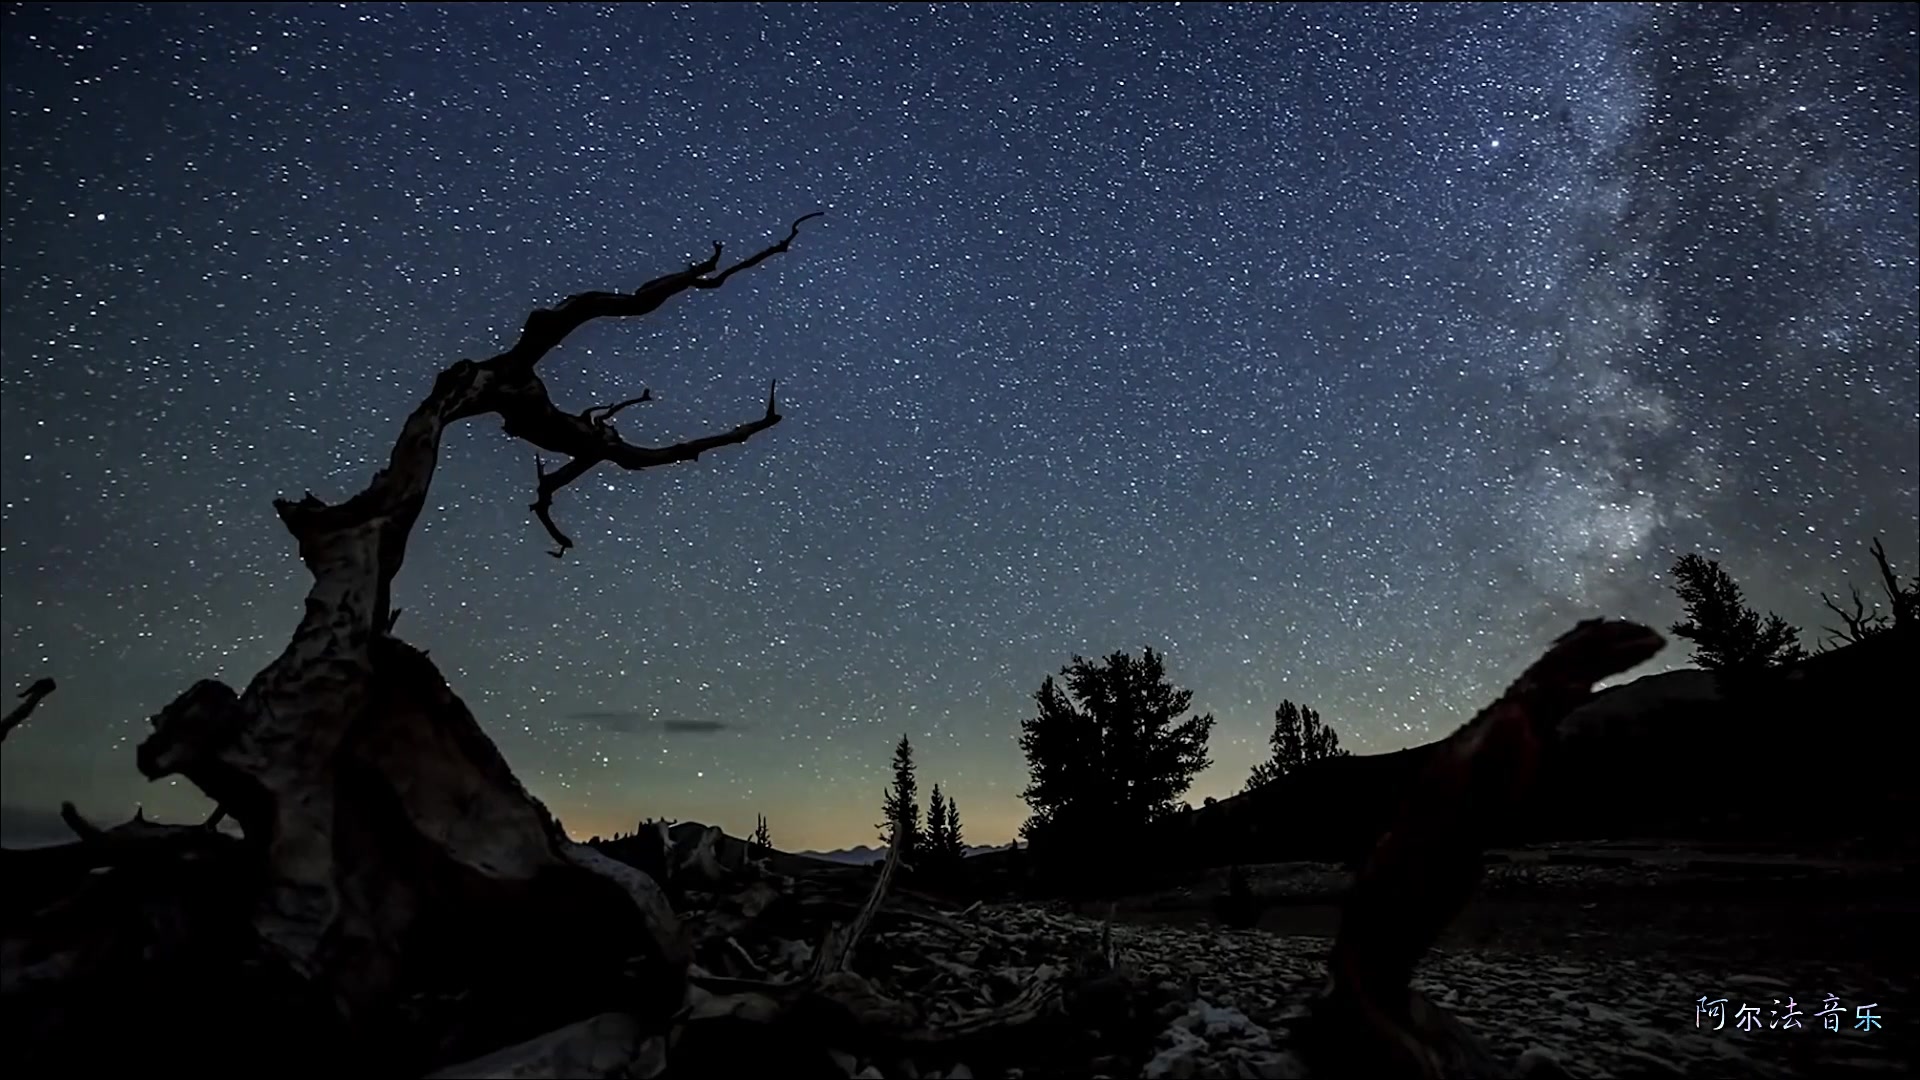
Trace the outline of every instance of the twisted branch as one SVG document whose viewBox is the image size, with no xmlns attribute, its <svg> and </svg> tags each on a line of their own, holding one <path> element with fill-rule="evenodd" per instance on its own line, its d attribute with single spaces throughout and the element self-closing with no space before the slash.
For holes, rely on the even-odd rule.
<svg viewBox="0 0 1920 1080">
<path fill-rule="evenodd" d="M 0 743 L 15 729 L 24 722 L 42 700 L 56 689 L 56 682 L 50 678 L 40 678 L 19 693 L 22 703 L 6 714 L 4 718 L 0 718 Z"/>
<path fill-rule="evenodd" d="M 433 463 L 419 454 L 435 452 L 442 428 L 458 420 L 488 413 L 500 414 L 505 432 L 540 449 L 568 456 L 571 460 L 552 473 L 540 470 L 537 501 L 531 507 L 557 545 L 556 558 L 574 544 L 551 520 L 552 494 L 604 461 L 631 471 L 692 460 L 709 450 L 742 442 L 781 421 L 772 393 L 763 416 L 724 432 L 661 447 L 638 446 L 625 441 L 606 421 L 629 406 L 652 400 L 651 390 L 627 401 L 567 414 L 556 407 L 535 371 L 536 365 L 580 326 L 597 319 L 640 317 L 651 313 L 682 291 L 718 288 L 734 275 L 788 250 L 802 223 L 822 215 L 817 211 L 795 220 L 784 238 L 716 273 L 723 246 L 716 243 L 711 256 L 682 270 L 654 278 L 628 293 L 589 290 L 529 314 L 513 346 L 485 361 L 460 360 L 440 374 L 428 398 L 412 413 L 388 463 L 365 491 L 334 507 L 308 493 L 301 501 L 276 500 L 276 510 L 303 544 L 307 536 L 376 517 L 390 517 L 409 528 L 418 508 L 405 505 L 411 496 L 422 497 Z"/>
<path fill-rule="evenodd" d="M 619 412 L 633 405 L 652 401 L 654 399 L 650 388 L 643 388 L 642 393 L 637 397 L 610 405 L 592 406 L 582 412 L 582 417 L 590 422 L 604 424 Z"/>
</svg>

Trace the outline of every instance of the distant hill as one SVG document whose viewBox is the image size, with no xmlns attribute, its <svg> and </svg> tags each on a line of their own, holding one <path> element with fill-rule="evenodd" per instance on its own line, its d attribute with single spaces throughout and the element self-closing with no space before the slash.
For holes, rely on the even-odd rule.
<svg viewBox="0 0 1920 1080">
<path fill-rule="evenodd" d="M 1912 659 L 1920 653 L 1920 634 L 1902 630 L 1811 657 L 1783 669 L 1736 683 L 1693 668 L 1651 675 L 1603 691 L 1567 717 L 1551 746 L 1539 803 L 1494 845 L 1641 838 L 1700 841 L 1785 842 L 1887 854 L 1920 855 L 1920 842 L 1906 824 L 1920 814 L 1904 745 L 1913 699 Z M 1346 862 L 1361 858 L 1386 828 L 1411 780 L 1436 743 L 1394 752 L 1321 760 L 1258 792 L 1239 794 L 1169 819 L 1142 843 L 1141 871 L 1185 871 L 1207 866 L 1299 860 Z M 863 846 L 775 855 L 776 867 L 867 866 L 885 857 L 884 848 Z M 979 875 L 1010 874 L 1016 861 L 1005 845 L 969 847 L 969 866 Z M 602 843 L 609 854 L 628 859 L 631 837 Z M 721 861 L 737 860 L 745 843 L 727 837 Z M 684 822 L 672 830 L 677 840 L 701 827 Z"/>
<path fill-rule="evenodd" d="M 1912 850 L 1915 839 L 1906 824 L 1917 813 L 1904 741 L 1913 699 L 1912 660 L 1920 651 L 1920 634 L 1901 630 L 1810 657 L 1783 669 L 1734 681 L 1692 668 L 1652 675 L 1600 692 L 1559 726 L 1540 800 L 1527 820 L 1511 822 L 1503 843 L 1638 837 L 1713 840 L 1792 840 L 1863 849 Z M 1240 794 L 1168 820 L 1153 849 L 1197 865 L 1311 859 L 1346 861 L 1360 857 L 1385 829 L 1410 781 L 1436 743 L 1395 752 L 1321 760 L 1258 792 Z"/>
<path fill-rule="evenodd" d="M 805 872 L 810 864 L 824 863 L 848 866 L 867 866 L 883 861 L 886 855 L 886 848 L 865 846 L 827 851 L 784 852 L 776 849 L 764 853 L 746 841 L 723 832 L 716 847 L 716 856 L 724 866 L 737 866 L 750 857 L 767 857 L 776 871 L 787 873 Z M 609 838 L 595 837 L 588 842 L 606 854 L 635 866 L 648 866 L 648 841 L 638 836 L 637 832 Z M 696 821 L 680 821 L 669 826 L 669 837 L 677 849 L 684 851 L 709 827 Z M 1005 850 L 1005 846 L 969 845 L 968 856 Z"/>
<path fill-rule="evenodd" d="M 797 856 L 848 865 L 867 865 L 883 860 L 887 852 L 886 848 L 861 845 L 848 849 L 838 849 L 827 851 L 804 851 L 792 853 Z M 1006 850 L 1009 845 L 967 845 L 967 857 Z"/>
<path fill-rule="evenodd" d="M 640 835 L 638 826 L 635 833 L 622 834 L 611 838 L 593 837 L 588 843 L 607 855 L 634 866 L 646 868 L 652 865 L 654 844 Z M 750 857 L 758 857 L 762 852 L 747 841 L 722 832 L 715 850 L 716 857 L 723 866 L 738 867 Z M 821 861 L 815 857 L 784 853 L 776 849 L 764 854 L 774 871 L 785 873 L 804 872 L 809 865 L 816 865 Z M 668 830 L 669 838 L 677 850 L 683 853 L 709 828 L 705 824 L 693 821 L 682 821 L 671 825 Z"/>
</svg>

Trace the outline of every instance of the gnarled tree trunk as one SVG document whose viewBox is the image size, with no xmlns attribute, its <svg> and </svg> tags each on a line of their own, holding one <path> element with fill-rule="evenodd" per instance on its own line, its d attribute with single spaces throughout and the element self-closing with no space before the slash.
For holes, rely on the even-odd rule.
<svg viewBox="0 0 1920 1080">
<path fill-rule="evenodd" d="M 534 369 L 573 330 L 592 319 L 646 315 L 687 289 L 710 289 L 789 247 L 800 221 L 784 239 L 721 271 L 720 253 L 626 293 L 586 292 L 530 315 L 512 348 L 484 361 L 460 360 L 444 370 L 401 428 L 386 465 L 362 492 L 336 505 L 312 496 L 274 504 L 315 579 L 288 647 L 238 694 L 217 681 L 198 682 L 153 718 L 153 734 L 138 748 L 137 765 L 149 779 L 181 774 L 219 804 L 243 838 L 196 828 L 192 838 L 133 843 L 124 829 L 100 832 L 89 851 L 144 851 L 167 868 L 149 873 L 117 864 L 81 895 L 10 922 L 5 959 L 8 1010 L 25 1009 L 11 1039 L 78 1036 L 76 1006 L 111 1007 L 102 980 L 124 979 L 143 958 L 193 959 L 255 987 L 227 986 L 237 996 L 271 981 L 310 1008 L 319 1001 L 348 1063 L 373 1046 L 401 1069 L 464 1057 L 612 1008 L 659 1020 L 682 1004 L 690 949 L 656 882 L 571 840 L 528 792 L 425 654 L 394 637 L 391 587 L 434 474 L 442 433 L 460 419 L 498 413 L 508 433 L 570 459 L 553 471 L 538 466 L 533 511 L 563 554 L 572 543 L 551 518 L 554 493 L 602 462 L 633 470 L 695 459 L 706 450 L 743 442 L 782 420 L 771 392 L 763 415 L 728 431 L 658 448 L 626 443 L 609 420 L 652 394 L 571 414 L 556 408 Z M 147 1065 L 175 1050 L 192 1063 L 196 1041 L 226 1038 L 222 1001 L 204 1001 L 204 1031 L 172 1030 L 173 1047 L 145 1046 Z M 325 1067 L 320 1057 L 256 1063 L 275 1073 Z M 59 1061 L 76 1069 L 104 1047 L 75 1045 Z M 118 921 L 124 938 L 88 939 L 96 928 Z M 182 868 L 189 847 L 199 856 L 197 868 Z"/>
</svg>

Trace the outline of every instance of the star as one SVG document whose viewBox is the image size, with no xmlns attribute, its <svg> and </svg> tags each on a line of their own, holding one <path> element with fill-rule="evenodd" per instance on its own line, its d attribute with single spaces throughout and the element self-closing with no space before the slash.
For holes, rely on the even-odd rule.
<svg viewBox="0 0 1920 1080">
<path fill-rule="evenodd" d="M 818 209 L 785 255 L 648 316 L 587 327 L 542 362 L 541 377 L 563 409 L 652 397 L 617 416 L 623 438 L 663 446 L 757 417 L 775 378 L 784 422 L 746 443 L 638 474 L 603 467 L 554 497 L 575 548 L 559 561 L 534 517 L 530 450 L 486 421 L 452 428 L 395 592 L 400 634 L 427 651 L 527 785 L 581 837 L 670 816 L 821 849 L 869 842 L 893 742 L 911 735 L 922 775 L 962 804 L 973 843 L 1004 843 L 1026 815 L 1018 727 L 1042 678 L 1077 654 L 1164 648 L 1171 677 L 1217 718 L 1213 765 L 1186 798 L 1239 791 L 1283 697 L 1311 705 L 1356 753 L 1390 751 L 1450 732 L 1576 619 L 1602 613 L 1665 626 L 1680 610 L 1663 573 L 1682 552 L 1713 552 L 1760 608 L 1818 627 L 1820 596 L 1868 573 L 1863 545 L 1880 534 L 1896 565 L 1916 565 L 1917 115 L 1913 6 L 924 6 L 289 5 L 266 28 L 243 7 L 13 5 L 5 21 L 0 539 L 0 663 L 12 689 L 45 675 L 61 685 L 0 761 L 9 838 L 75 797 L 93 814 L 204 815 L 190 783 L 147 789 L 131 758 L 147 715 L 202 677 L 241 686 L 286 645 L 307 580 L 270 500 L 358 491 L 442 367 L 504 349 L 532 310 L 584 290 L 629 290 L 708 254 L 754 252 Z"/>
</svg>

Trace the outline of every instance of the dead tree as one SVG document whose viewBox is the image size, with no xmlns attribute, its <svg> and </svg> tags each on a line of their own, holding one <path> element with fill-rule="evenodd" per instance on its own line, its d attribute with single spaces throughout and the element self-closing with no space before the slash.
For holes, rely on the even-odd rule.
<svg viewBox="0 0 1920 1080">
<path fill-rule="evenodd" d="M 1822 603 L 1842 621 L 1844 629 L 1825 627 L 1829 635 L 1826 645 L 1830 647 L 1858 643 L 1876 634 L 1892 629 L 1904 629 L 1913 623 L 1920 608 L 1915 599 L 1920 593 L 1920 576 L 1904 585 L 1893 570 L 1881 540 L 1876 537 L 1869 546 L 1879 573 L 1882 589 L 1889 603 L 1889 610 L 1883 613 L 1876 603 L 1870 612 L 1858 586 L 1849 584 L 1852 610 L 1848 611 L 1825 593 L 1821 593 Z"/>
<path fill-rule="evenodd" d="M 553 470 L 539 465 L 532 511 L 563 555 L 573 543 L 553 520 L 554 495 L 603 462 L 630 471 L 695 460 L 710 450 L 744 442 L 783 419 L 771 389 L 762 415 L 729 429 L 661 447 L 631 444 L 607 421 L 652 394 L 573 412 L 556 407 L 536 368 L 573 331 L 593 319 L 645 317 L 682 292 L 710 289 L 788 249 L 809 213 L 784 238 L 721 270 L 719 244 L 708 258 L 624 292 L 584 292 L 532 313 L 508 349 L 480 362 L 462 358 L 443 370 L 402 425 L 387 461 L 364 490 L 341 502 L 277 500 L 274 505 L 314 580 L 290 643 L 240 694 L 219 681 L 200 681 L 160 711 L 135 757 L 148 779 L 183 775 L 219 805 L 243 834 L 229 859 L 244 859 L 250 970 L 273 967 L 332 1004 L 349 1039 L 408 1032 L 415 1054 L 382 1045 L 388 1070 L 474 1052 L 615 1005 L 642 1017 L 670 1014 L 683 999 L 689 948 L 656 881 L 567 838 L 544 806 L 525 791 L 489 738 L 424 653 L 393 637 L 392 585 L 431 484 L 444 431 L 461 420 L 497 414 L 507 433 L 566 460 Z M 100 950 L 61 950 L 39 940 L 25 953 L 71 959 L 33 969 L 52 982 L 115 978 Z M 421 1022 L 419 1002 L 458 987 L 465 1033 Z M 93 845 L 146 849 L 94 830 Z M 173 1031 L 171 1041 L 193 1043 L 191 1033 Z"/>
</svg>

